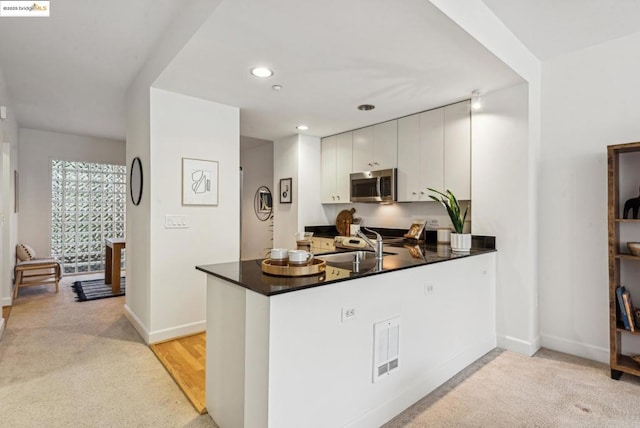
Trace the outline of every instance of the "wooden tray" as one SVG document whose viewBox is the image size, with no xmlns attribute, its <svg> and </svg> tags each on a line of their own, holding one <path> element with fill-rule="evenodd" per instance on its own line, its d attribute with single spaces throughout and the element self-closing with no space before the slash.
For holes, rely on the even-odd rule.
<svg viewBox="0 0 640 428">
<path fill-rule="evenodd" d="M 298 276 L 308 276 L 323 273 L 326 269 L 326 263 L 324 260 L 313 258 L 311 264 L 304 266 L 296 266 L 292 265 L 282 266 L 272 264 L 272 259 L 266 259 L 262 261 L 262 272 L 273 275 L 293 277 Z"/>
</svg>

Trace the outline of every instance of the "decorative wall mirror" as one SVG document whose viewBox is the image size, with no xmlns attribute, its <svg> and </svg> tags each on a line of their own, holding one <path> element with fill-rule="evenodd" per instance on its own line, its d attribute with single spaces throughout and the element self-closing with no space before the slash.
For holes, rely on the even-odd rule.
<svg viewBox="0 0 640 428">
<path fill-rule="evenodd" d="M 262 186 L 258 188 L 254 197 L 254 211 L 257 217 L 261 221 L 265 221 L 269 219 L 272 213 L 273 207 L 272 194 L 269 188 L 265 186 Z"/>
<path fill-rule="evenodd" d="M 131 166 L 130 175 L 130 194 L 132 202 L 136 207 L 140 203 L 142 195 L 143 187 L 143 173 L 141 161 L 139 157 L 135 157 L 132 162 Z"/>
</svg>

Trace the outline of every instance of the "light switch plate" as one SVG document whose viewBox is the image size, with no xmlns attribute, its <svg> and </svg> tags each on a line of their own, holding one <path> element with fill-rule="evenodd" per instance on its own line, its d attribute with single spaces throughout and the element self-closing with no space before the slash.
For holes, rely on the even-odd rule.
<svg viewBox="0 0 640 428">
<path fill-rule="evenodd" d="M 165 229 L 169 229 L 188 228 L 188 217 L 185 215 L 165 215 Z"/>
</svg>

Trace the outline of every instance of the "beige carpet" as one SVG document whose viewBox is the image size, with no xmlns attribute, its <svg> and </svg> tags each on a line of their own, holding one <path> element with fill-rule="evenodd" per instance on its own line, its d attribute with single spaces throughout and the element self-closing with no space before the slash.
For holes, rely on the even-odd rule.
<svg viewBox="0 0 640 428">
<path fill-rule="evenodd" d="M 609 366 L 543 349 L 531 358 L 509 352 L 494 350 L 387 424 L 384 428 L 415 427 L 536 427 L 640 427 L 640 380 L 625 374 L 619 382 L 609 378 Z"/>
<path fill-rule="evenodd" d="M 0 343 L 0 427 L 215 427 L 208 415 L 199 416 L 149 348 L 145 345 L 123 314 L 124 297 L 78 303 L 70 286 L 73 281 L 92 277 L 65 277 L 61 284 L 58 296 L 54 287 L 36 286 L 22 289 L 9 317 L 4 335 Z"/>
<path fill-rule="evenodd" d="M 77 303 L 69 285 L 79 277 L 68 277 L 63 280 L 60 293 L 56 295 L 52 287 L 34 287 L 23 289 L 11 312 L 0 346 L 0 427 L 215 427 L 208 415 L 199 416 L 152 352 L 141 340 L 123 314 L 124 297 Z M 423 427 L 640 427 L 640 380 L 626 375 L 619 381 L 610 380 L 608 366 L 546 350 L 542 350 L 532 358 L 495 349 L 387 424 L 386 428 Z"/>
</svg>

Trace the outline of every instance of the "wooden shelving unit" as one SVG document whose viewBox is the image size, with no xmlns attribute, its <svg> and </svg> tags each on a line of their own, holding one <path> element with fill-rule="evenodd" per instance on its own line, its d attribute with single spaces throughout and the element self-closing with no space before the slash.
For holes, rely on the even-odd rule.
<svg viewBox="0 0 640 428">
<path fill-rule="evenodd" d="M 640 228 L 640 219 L 623 219 L 620 207 L 621 200 L 620 191 L 620 157 L 628 153 L 640 153 L 640 142 L 608 146 L 608 238 L 609 272 L 609 301 L 610 323 L 610 361 L 611 377 L 618 380 L 623 373 L 640 376 L 640 365 L 628 356 L 622 353 L 622 339 L 623 335 L 640 336 L 640 331 L 632 332 L 623 328 L 623 322 L 619 318 L 618 304 L 616 298 L 616 290 L 621 284 L 621 263 L 640 263 L 640 257 L 619 251 L 621 242 L 627 242 L 621 235 L 621 224 Z M 640 298 L 638 294 L 636 298 Z"/>
</svg>

